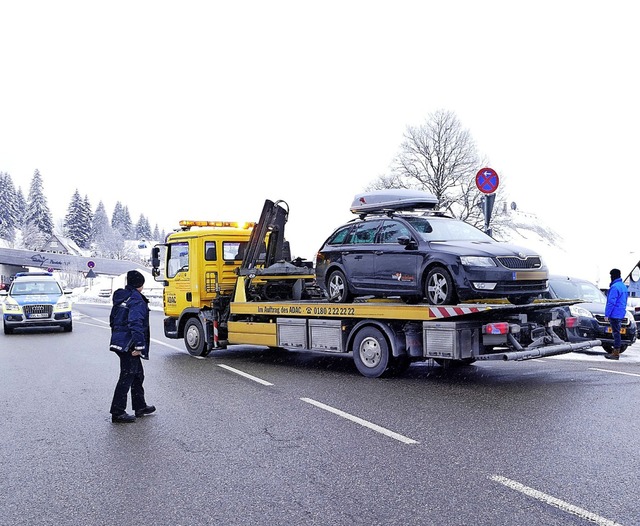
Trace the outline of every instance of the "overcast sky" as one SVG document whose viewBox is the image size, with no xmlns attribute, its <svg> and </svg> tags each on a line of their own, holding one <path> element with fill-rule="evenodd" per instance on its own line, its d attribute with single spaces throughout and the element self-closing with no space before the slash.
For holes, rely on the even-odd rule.
<svg viewBox="0 0 640 526">
<path fill-rule="evenodd" d="M 352 197 L 389 168 L 407 125 L 421 125 L 430 113 L 442 109 L 454 112 L 473 137 L 519 208 L 536 213 L 586 256 L 638 249 L 638 161 L 640 106 L 638 15 L 633 1 L 414 1 L 145 1 L 0 1 L 0 171 L 8 172 L 26 196 L 34 170 L 40 169 L 53 217 L 62 218 L 76 188 L 96 206 L 101 199 L 110 215 L 117 200 L 128 206 L 134 222 L 142 213 L 168 232 L 182 219 L 257 220 L 265 198 L 285 200 L 291 208 L 288 235 L 294 254 L 309 258 L 334 228 L 349 218 Z"/>
</svg>

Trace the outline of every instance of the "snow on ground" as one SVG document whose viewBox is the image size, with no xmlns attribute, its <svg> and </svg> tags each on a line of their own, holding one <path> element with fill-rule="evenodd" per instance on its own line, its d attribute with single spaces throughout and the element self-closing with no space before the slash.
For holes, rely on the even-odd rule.
<svg viewBox="0 0 640 526">
<path fill-rule="evenodd" d="M 74 303 L 98 303 L 111 304 L 112 293 L 119 288 L 124 288 L 126 285 L 126 272 L 118 276 L 99 276 L 95 278 L 87 280 L 88 284 L 82 287 L 74 288 L 72 296 Z M 155 281 L 151 273 L 141 269 L 141 272 L 145 278 L 145 283 L 142 292 L 150 301 L 150 307 L 154 310 L 162 310 L 162 291 L 163 287 L 161 283 Z"/>
</svg>

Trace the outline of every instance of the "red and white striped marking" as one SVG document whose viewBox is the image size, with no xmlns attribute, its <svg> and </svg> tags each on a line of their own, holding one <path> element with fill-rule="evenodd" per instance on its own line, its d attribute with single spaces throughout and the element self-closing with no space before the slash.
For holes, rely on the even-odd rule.
<svg viewBox="0 0 640 526">
<path fill-rule="evenodd" d="M 474 313 L 480 312 L 481 309 L 477 307 L 446 306 L 445 306 L 443 307 L 429 307 L 429 313 L 430 317 L 437 318 L 444 318 L 453 316 L 457 316 Z"/>
</svg>

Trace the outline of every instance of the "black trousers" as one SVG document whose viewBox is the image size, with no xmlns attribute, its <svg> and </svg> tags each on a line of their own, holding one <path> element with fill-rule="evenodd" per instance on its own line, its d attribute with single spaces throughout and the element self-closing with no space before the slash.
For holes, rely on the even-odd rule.
<svg viewBox="0 0 640 526">
<path fill-rule="evenodd" d="M 126 353 L 116 353 L 120 360 L 120 375 L 115 389 L 110 412 L 115 415 L 119 415 L 126 412 L 128 392 L 131 391 L 132 406 L 133 411 L 142 410 L 146 405 L 143 385 L 144 379 L 144 372 L 140 356 L 132 356 L 130 351 Z"/>
</svg>

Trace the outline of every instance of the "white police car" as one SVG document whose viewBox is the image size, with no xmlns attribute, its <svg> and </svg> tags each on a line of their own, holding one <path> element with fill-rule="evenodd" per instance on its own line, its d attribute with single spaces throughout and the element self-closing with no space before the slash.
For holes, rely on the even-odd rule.
<svg viewBox="0 0 640 526">
<path fill-rule="evenodd" d="M 4 290 L 0 291 L 0 296 L 3 301 L 2 305 L 4 333 L 11 334 L 17 328 L 52 326 L 62 327 L 65 332 L 72 332 L 72 307 L 69 295 L 71 290 L 63 290 L 60 284 L 54 277 L 52 273 L 46 272 L 24 272 L 17 273 L 8 291 Z"/>
</svg>

